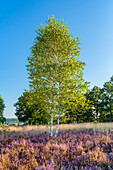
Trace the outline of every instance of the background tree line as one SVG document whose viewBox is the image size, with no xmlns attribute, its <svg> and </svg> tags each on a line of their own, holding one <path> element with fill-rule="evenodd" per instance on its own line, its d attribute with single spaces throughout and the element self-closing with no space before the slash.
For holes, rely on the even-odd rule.
<svg viewBox="0 0 113 170">
<path fill-rule="evenodd" d="M 71 103 L 67 108 L 62 114 L 61 116 L 60 123 L 71 123 L 94 122 L 112 122 L 113 120 L 113 75 L 108 82 L 105 82 L 102 88 L 95 86 L 91 89 L 84 93 L 84 98 L 77 104 L 76 100 L 69 102 Z M 37 97 L 39 95 L 37 94 L 33 94 L 33 92 L 27 91 L 25 91 L 22 96 L 17 100 L 19 101 L 15 104 L 16 110 L 16 111 L 15 115 L 18 117 L 19 121 L 26 122 L 24 121 L 28 121 L 29 124 L 49 124 L 50 122 L 50 116 L 49 116 L 47 111 L 43 105 L 43 101 L 41 104 Z M 57 117 L 58 116 L 55 117 L 54 115 L 54 119 L 53 123 L 54 125 Z M 34 100 L 33 98 L 34 96 Z"/>
<path fill-rule="evenodd" d="M 95 86 L 90 90 L 87 90 L 82 101 L 74 108 L 72 109 L 71 105 L 68 108 L 62 115 L 61 118 L 60 123 L 73 123 L 78 122 L 76 123 L 85 122 L 95 122 L 93 121 L 102 122 L 112 122 L 113 120 L 113 75 L 108 82 L 105 82 L 102 88 Z M 25 91 L 18 99 L 18 101 L 13 105 L 16 107 L 16 111 L 15 115 L 16 115 L 20 122 L 28 122 L 28 124 L 49 124 L 50 122 L 50 117 L 47 112 L 42 102 L 38 99 L 38 95 L 34 92 L 29 91 Z M 0 97 L 0 123 L 4 123 L 6 120 L 3 114 L 4 108 L 5 110 L 5 105 L 3 100 L 1 96 Z M 54 119 L 53 124 L 55 124 L 56 118 L 55 116 Z"/>
</svg>

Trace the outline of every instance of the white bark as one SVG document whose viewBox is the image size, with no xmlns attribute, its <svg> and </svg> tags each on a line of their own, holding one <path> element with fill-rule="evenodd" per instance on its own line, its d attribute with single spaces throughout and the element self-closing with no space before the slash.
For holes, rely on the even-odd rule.
<svg viewBox="0 0 113 170">
<path fill-rule="evenodd" d="M 52 127 L 53 119 L 53 115 L 51 111 L 51 115 L 50 124 L 50 137 L 52 137 Z"/>
<path fill-rule="evenodd" d="M 57 136 L 59 124 L 59 115 L 57 121 L 56 131 L 54 137 L 55 138 Z"/>
</svg>

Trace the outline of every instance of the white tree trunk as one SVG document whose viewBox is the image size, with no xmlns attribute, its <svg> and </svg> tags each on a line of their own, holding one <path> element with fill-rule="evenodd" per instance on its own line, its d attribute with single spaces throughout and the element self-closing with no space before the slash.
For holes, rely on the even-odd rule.
<svg viewBox="0 0 113 170">
<path fill-rule="evenodd" d="M 57 121 L 56 131 L 54 137 L 55 138 L 57 136 L 59 123 L 59 115 Z"/>
<path fill-rule="evenodd" d="M 50 137 L 52 137 L 52 130 L 53 118 L 53 114 L 51 110 L 51 114 L 50 125 Z"/>
</svg>

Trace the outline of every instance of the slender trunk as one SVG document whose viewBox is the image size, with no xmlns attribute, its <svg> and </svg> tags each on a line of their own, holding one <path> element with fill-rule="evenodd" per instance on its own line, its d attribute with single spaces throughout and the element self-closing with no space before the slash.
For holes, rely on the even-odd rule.
<svg viewBox="0 0 113 170">
<path fill-rule="evenodd" d="M 77 124 L 78 122 L 78 113 L 77 115 Z"/>
<path fill-rule="evenodd" d="M 96 119 L 98 123 L 98 110 L 96 110 Z"/>
<path fill-rule="evenodd" d="M 53 114 L 51 110 L 51 114 L 50 125 L 50 137 L 52 137 L 52 130 L 53 118 Z"/>
<path fill-rule="evenodd" d="M 58 116 L 57 122 L 56 131 L 54 137 L 55 138 L 57 136 L 59 123 L 59 114 Z"/>
<path fill-rule="evenodd" d="M 52 106 L 51 112 L 50 125 L 50 137 L 54 136 L 53 135 L 52 129 L 53 121 L 53 111 L 54 107 L 53 109 L 54 105 L 54 99 L 55 97 L 56 96 L 52 95 Z M 52 87 L 51 85 L 53 91 L 54 90 L 55 90 L 55 82 L 54 78 L 55 70 L 55 65 L 53 68 L 53 78 Z M 52 55 L 53 59 L 54 60 L 54 54 Z M 55 62 L 55 61 L 52 63 L 54 64 Z M 52 94 L 54 93 L 53 92 L 52 90 Z"/>
<path fill-rule="evenodd" d="M 111 104 L 110 105 L 110 111 L 111 123 L 112 121 L 112 115 Z"/>
<path fill-rule="evenodd" d="M 28 120 L 28 124 L 31 125 L 32 125 L 32 124 L 31 120 Z"/>
<path fill-rule="evenodd" d="M 57 121 L 56 131 L 54 137 L 55 138 L 57 136 L 59 124 L 60 113 L 61 109 L 61 103 L 59 106 L 59 111 Z"/>
<path fill-rule="evenodd" d="M 96 114 L 96 119 L 98 123 L 98 103 L 97 105 Z M 97 100 L 97 102 L 98 102 L 98 101 Z"/>
</svg>

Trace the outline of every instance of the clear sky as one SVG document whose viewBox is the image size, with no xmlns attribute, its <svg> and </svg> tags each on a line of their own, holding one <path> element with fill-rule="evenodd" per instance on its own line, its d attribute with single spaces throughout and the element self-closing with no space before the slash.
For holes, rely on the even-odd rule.
<svg viewBox="0 0 113 170">
<path fill-rule="evenodd" d="M 8 0 L 4 1 L 0 1 L 0 93 L 5 102 L 6 108 L 4 112 L 4 116 L 8 118 L 14 117 L 15 107 L 12 105 L 17 102 L 19 96 L 21 96 L 24 91 L 24 89 L 29 90 L 28 76 L 26 67 L 27 63 L 27 58 L 30 54 L 30 49 L 33 44 L 36 35 L 35 31 L 40 24 L 40 22 L 44 24 L 47 19 L 48 21 L 48 15 L 55 15 L 56 18 L 62 19 L 66 22 L 69 27 L 71 33 L 73 32 L 75 37 L 80 36 L 82 45 L 81 44 L 81 49 L 80 60 L 86 62 L 84 73 L 84 80 L 91 82 L 91 88 L 95 85 L 102 87 L 104 82 L 108 81 L 113 74 L 113 0 Z"/>
</svg>

